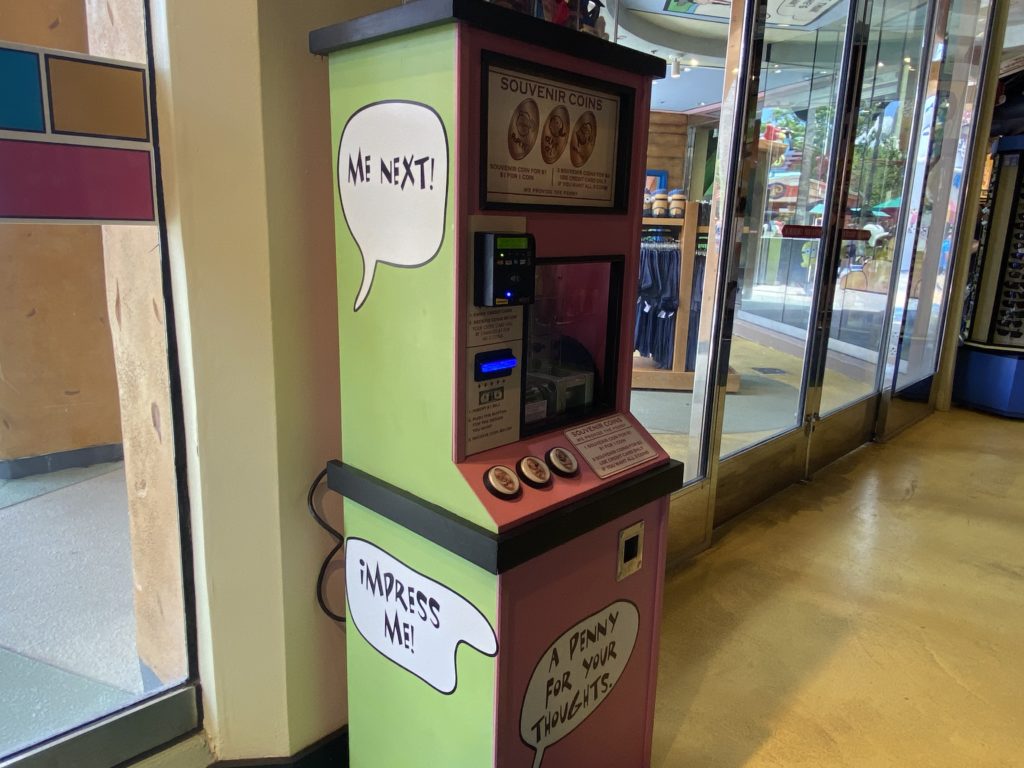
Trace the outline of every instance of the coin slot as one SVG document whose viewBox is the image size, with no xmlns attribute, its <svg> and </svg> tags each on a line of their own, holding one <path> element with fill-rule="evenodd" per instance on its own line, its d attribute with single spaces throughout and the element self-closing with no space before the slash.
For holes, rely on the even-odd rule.
<svg viewBox="0 0 1024 768">
<path fill-rule="evenodd" d="M 642 569 L 644 538 L 644 522 L 640 521 L 619 532 L 617 567 L 617 581 L 621 581 Z"/>
</svg>

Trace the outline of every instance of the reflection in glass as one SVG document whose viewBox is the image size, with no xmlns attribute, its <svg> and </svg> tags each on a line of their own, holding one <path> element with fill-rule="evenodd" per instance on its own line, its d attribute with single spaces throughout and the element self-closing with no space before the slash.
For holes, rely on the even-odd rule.
<svg viewBox="0 0 1024 768">
<path fill-rule="evenodd" d="M 962 198 L 980 71 L 980 61 L 990 8 L 989 0 L 952 0 L 938 12 L 936 33 L 930 52 L 918 150 L 911 168 L 908 232 L 901 251 L 897 300 L 893 318 L 894 333 L 899 335 L 898 355 L 889 364 L 896 369 L 895 390 L 903 393 L 935 372 L 941 338 L 951 261 Z"/>
<path fill-rule="evenodd" d="M 0 763 L 8 756 L 176 686 L 188 677 L 179 513 L 160 236 L 158 227 L 92 224 L 0 223 L 0 451 Z M 48 12 L 6 13 L 1 33 L 7 42 L 143 64 L 147 61 L 143 3 L 138 0 L 61 2 L 59 18 Z M 69 139 L 81 145 L 111 146 L 108 140 L 85 136 Z M 11 173 L 0 184 L 15 184 Z"/>
<path fill-rule="evenodd" d="M 873 4 L 868 34 L 867 55 L 854 140 L 846 226 L 868 233 L 865 240 L 843 240 L 835 291 L 820 411 L 824 415 L 875 392 L 893 269 L 893 252 L 902 203 L 901 195 L 911 142 L 914 106 L 920 74 L 919 61 L 924 37 L 927 7 L 924 3 L 912 9 L 906 0 L 891 0 Z"/>
<path fill-rule="evenodd" d="M 848 3 L 841 3 L 833 8 L 834 19 L 817 29 L 789 31 L 784 39 L 767 46 L 760 66 L 759 121 L 755 169 L 740 230 L 737 308 L 729 364 L 740 380 L 739 392 L 726 397 L 721 452 L 724 457 L 796 427 L 802 418 L 801 396 L 820 235 L 826 190 L 835 170 L 830 167 L 840 64 Z"/>
</svg>

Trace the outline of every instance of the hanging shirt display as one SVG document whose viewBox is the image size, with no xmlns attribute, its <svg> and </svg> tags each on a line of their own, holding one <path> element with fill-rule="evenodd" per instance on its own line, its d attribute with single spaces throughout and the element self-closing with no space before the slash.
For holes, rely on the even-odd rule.
<svg viewBox="0 0 1024 768">
<path fill-rule="evenodd" d="M 667 240 L 642 243 L 641 249 L 635 331 L 635 349 L 642 356 L 652 358 L 657 369 L 672 369 L 676 323 L 676 313 L 679 309 L 680 249 L 678 241 Z"/>
</svg>

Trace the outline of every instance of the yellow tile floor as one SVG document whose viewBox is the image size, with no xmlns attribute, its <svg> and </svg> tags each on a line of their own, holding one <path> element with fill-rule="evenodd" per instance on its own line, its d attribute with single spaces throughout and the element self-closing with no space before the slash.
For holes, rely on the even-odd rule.
<svg viewBox="0 0 1024 768">
<path fill-rule="evenodd" d="M 667 576 L 653 761 L 654 768 L 871 768 L 875 766 L 975 768 L 1024 766 L 1024 471 L 1024 423 L 959 410 L 934 415 L 886 444 L 868 445 L 820 472 L 811 484 L 794 486 L 718 530 L 714 547 Z"/>
</svg>

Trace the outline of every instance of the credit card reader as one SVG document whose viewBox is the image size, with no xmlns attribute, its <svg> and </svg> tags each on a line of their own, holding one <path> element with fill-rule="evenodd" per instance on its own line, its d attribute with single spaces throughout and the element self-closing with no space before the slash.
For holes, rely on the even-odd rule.
<svg viewBox="0 0 1024 768">
<path fill-rule="evenodd" d="M 533 304 L 536 261 L 534 237 L 525 233 L 507 234 L 488 232 L 479 232 L 475 234 L 474 253 L 474 302 L 476 306 L 485 307 Z"/>
</svg>

